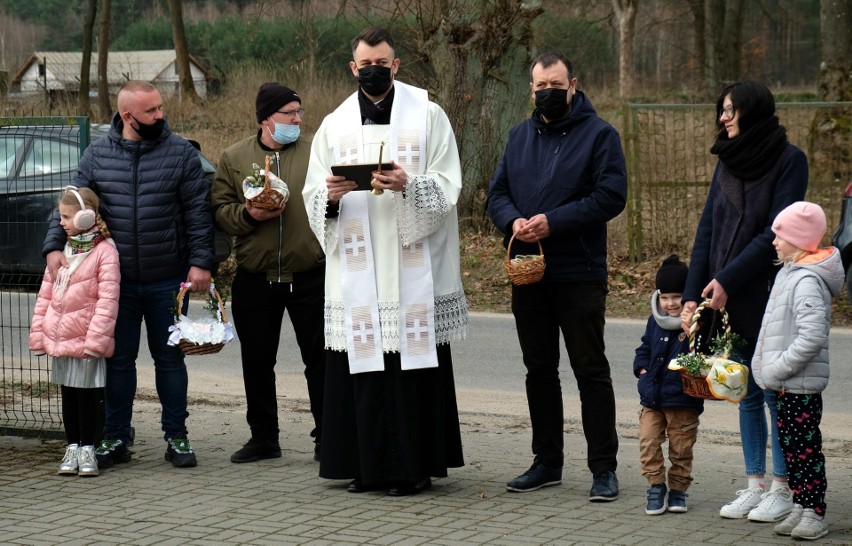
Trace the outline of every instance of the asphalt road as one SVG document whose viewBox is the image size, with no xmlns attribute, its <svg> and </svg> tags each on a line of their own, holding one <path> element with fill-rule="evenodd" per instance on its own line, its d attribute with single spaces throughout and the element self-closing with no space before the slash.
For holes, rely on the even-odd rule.
<svg viewBox="0 0 852 546">
<path fill-rule="evenodd" d="M 474 313 L 471 318 L 470 334 L 466 340 L 454 343 L 452 348 L 460 410 L 475 413 L 527 416 L 524 388 L 524 369 L 512 315 Z M 609 319 L 606 328 L 606 349 L 610 362 L 620 421 L 632 422 L 638 403 L 632 367 L 634 352 L 644 330 L 645 320 Z M 211 399 L 221 394 L 242 399 L 243 391 L 239 342 L 232 342 L 217 354 L 186 357 L 190 373 L 190 394 Z M 852 354 L 852 329 L 834 328 L 831 333 L 832 378 L 824 395 L 825 409 L 834 419 L 824 419 L 824 424 L 833 423 L 837 439 L 852 439 L 852 398 L 846 394 L 852 390 L 852 372 L 847 355 Z M 31 312 L 33 295 L 0 292 L 0 354 L 4 368 L 16 359 L 30 360 L 26 343 L 28 316 Z M 302 399 L 306 397 L 302 365 L 289 318 L 284 316 L 276 370 L 279 399 Z M 578 414 L 578 391 L 563 347 L 562 352 L 561 377 L 568 421 Z M 735 406 L 725 402 L 708 402 L 704 416 L 719 429 L 736 430 Z M 143 340 L 138 364 L 140 390 L 153 390 L 153 367 Z M 201 305 L 190 306 L 190 313 L 201 312 Z M 46 367 L 47 359 L 41 358 L 39 364 Z"/>
<path fill-rule="evenodd" d="M 452 345 L 456 386 L 460 389 L 523 393 L 525 372 L 512 315 L 473 313 L 469 337 Z M 606 350 L 610 362 L 616 397 L 620 399 L 638 399 L 632 368 L 635 348 L 639 345 L 645 326 L 645 320 L 608 319 L 605 332 Z M 852 354 L 852 330 L 835 328 L 831 333 L 832 376 L 829 389 L 825 393 L 826 406 L 831 410 L 852 415 L 852 398 L 846 394 L 852 390 L 852 369 L 844 355 Z M 238 343 L 230 343 L 218 354 L 187 358 L 191 365 L 214 375 L 233 376 L 242 379 Z M 278 354 L 277 373 L 301 374 L 303 369 L 289 318 L 285 317 Z M 560 369 L 563 391 L 566 396 L 576 396 L 578 392 L 563 345 Z M 196 365 L 195 358 L 204 360 Z"/>
</svg>

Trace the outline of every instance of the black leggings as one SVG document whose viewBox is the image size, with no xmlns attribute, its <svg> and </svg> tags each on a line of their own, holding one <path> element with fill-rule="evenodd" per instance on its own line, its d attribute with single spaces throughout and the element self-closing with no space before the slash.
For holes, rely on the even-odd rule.
<svg viewBox="0 0 852 546">
<path fill-rule="evenodd" d="M 61 386 L 63 420 L 67 444 L 75 443 L 81 446 L 94 445 L 100 442 L 104 425 L 104 388 L 80 388 Z"/>
</svg>

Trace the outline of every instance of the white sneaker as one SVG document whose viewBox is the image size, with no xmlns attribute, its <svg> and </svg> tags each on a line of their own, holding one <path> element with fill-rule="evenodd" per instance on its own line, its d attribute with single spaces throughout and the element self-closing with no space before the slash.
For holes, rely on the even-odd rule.
<svg viewBox="0 0 852 546">
<path fill-rule="evenodd" d="M 774 527 L 774 532 L 779 535 L 790 536 L 793 530 L 799 523 L 801 519 L 803 511 L 803 506 L 799 504 L 795 504 L 791 512 L 786 519 Z"/>
<path fill-rule="evenodd" d="M 79 476 L 98 476 L 99 472 L 97 460 L 95 454 L 95 449 L 93 445 L 80 447 L 79 450 L 78 460 L 79 464 Z"/>
<path fill-rule="evenodd" d="M 750 521 L 763 522 L 777 522 L 787 517 L 793 509 L 794 504 L 792 491 L 785 487 L 764 493 L 759 504 L 748 513 L 748 518 Z"/>
<path fill-rule="evenodd" d="M 808 540 L 815 540 L 828 534 L 828 527 L 827 522 L 824 517 L 818 517 L 813 509 L 804 509 L 798 525 L 792 530 L 791 535 L 794 538 Z"/>
<path fill-rule="evenodd" d="M 758 505 L 761 501 L 764 490 L 756 487 L 737 491 L 738 498 L 720 508 L 720 516 L 724 518 L 738 519 L 747 517 L 750 511 Z"/>
<path fill-rule="evenodd" d="M 57 473 L 60 475 L 77 475 L 78 471 L 78 450 L 79 452 L 78 444 L 69 444 L 66 449 L 63 459 L 61 462 Z"/>
</svg>

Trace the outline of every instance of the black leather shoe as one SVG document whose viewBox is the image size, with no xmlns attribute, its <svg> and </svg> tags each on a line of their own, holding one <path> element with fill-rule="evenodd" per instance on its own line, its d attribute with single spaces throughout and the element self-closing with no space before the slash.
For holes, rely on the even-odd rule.
<svg viewBox="0 0 852 546">
<path fill-rule="evenodd" d="M 366 485 L 361 483 L 360 479 L 353 479 L 347 487 L 347 491 L 351 493 L 361 493 L 371 491 L 375 491 L 380 490 L 385 488 L 386 486 L 382 484 L 370 484 Z"/>
<path fill-rule="evenodd" d="M 615 472 L 608 471 L 593 472 L 593 484 L 590 491 L 589 500 L 593 502 L 610 502 L 618 499 L 619 495 L 619 483 Z"/>
<path fill-rule="evenodd" d="M 561 484 L 562 468 L 553 468 L 547 467 L 538 462 L 534 462 L 530 469 L 521 475 L 511 480 L 507 485 L 507 490 L 514 492 L 528 492 L 537 490 L 543 487 L 552 486 Z"/>
<path fill-rule="evenodd" d="M 430 477 L 427 477 L 413 484 L 409 483 L 402 483 L 392 486 L 388 491 L 388 496 L 408 496 L 418 494 L 426 490 L 431 488 L 432 483 Z"/>
<path fill-rule="evenodd" d="M 282 454 L 279 443 L 251 438 L 242 448 L 234 453 L 230 458 L 231 463 L 245 463 L 257 461 L 261 459 L 280 458 Z"/>
</svg>

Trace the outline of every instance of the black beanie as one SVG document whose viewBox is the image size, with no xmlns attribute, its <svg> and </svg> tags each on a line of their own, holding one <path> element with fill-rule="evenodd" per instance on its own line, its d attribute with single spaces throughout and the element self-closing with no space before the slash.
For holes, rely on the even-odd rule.
<svg viewBox="0 0 852 546">
<path fill-rule="evenodd" d="M 673 254 L 664 260 L 656 275 L 656 288 L 662 293 L 683 293 L 685 288 L 688 271 L 687 265 L 680 261 L 677 255 Z"/>
<path fill-rule="evenodd" d="M 280 108 L 290 102 L 297 101 L 301 104 L 301 99 L 295 91 L 276 82 L 267 82 L 260 86 L 256 99 L 256 110 L 257 122 L 259 123 L 266 119 Z"/>
</svg>

